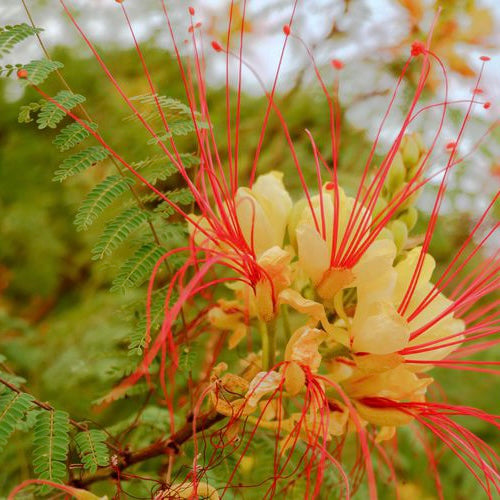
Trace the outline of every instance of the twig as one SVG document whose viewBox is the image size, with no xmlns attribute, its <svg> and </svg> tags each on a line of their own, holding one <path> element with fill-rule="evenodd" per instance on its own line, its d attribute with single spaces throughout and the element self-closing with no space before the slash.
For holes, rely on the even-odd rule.
<svg viewBox="0 0 500 500">
<path fill-rule="evenodd" d="M 182 444 L 190 439 L 193 435 L 193 422 L 188 420 L 183 427 L 166 439 L 159 440 L 148 446 L 133 452 L 123 452 L 119 458 L 117 466 L 101 468 L 94 475 L 81 479 L 73 479 L 70 485 L 78 487 L 84 487 L 96 482 L 114 478 L 125 469 L 133 465 L 155 457 L 167 454 L 172 455 L 179 453 L 179 449 Z M 226 417 L 212 410 L 206 413 L 199 415 L 196 420 L 196 433 L 209 428 Z"/>
</svg>

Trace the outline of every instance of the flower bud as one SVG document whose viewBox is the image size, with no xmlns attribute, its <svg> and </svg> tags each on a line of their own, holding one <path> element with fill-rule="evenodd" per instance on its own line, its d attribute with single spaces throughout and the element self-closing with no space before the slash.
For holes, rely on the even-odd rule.
<svg viewBox="0 0 500 500">
<path fill-rule="evenodd" d="M 394 242 L 396 245 L 398 253 L 403 249 L 407 241 L 408 235 L 408 227 L 403 221 L 399 220 L 395 220 L 390 223 L 390 228 L 394 238 Z"/>
<path fill-rule="evenodd" d="M 403 161 L 403 157 L 399 151 L 396 154 L 388 172 L 386 184 L 390 193 L 394 193 L 403 182 L 404 184 L 406 172 L 405 164 Z"/>
<path fill-rule="evenodd" d="M 413 165 L 419 161 L 420 155 L 419 141 L 416 139 L 414 133 L 413 135 L 405 136 L 406 140 L 404 145 L 402 149 L 403 158 L 405 165 L 409 166 Z"/>
<path fill-rule="evenodd" d="M 418 219 L 418 212 L 416 208 L 412 206 L 411 206 L 404 212 L 398 217 L 400 221 L 402 221 L 406 226 L 409 232 L 410 231 L 415 227 Z"/>
</svg>

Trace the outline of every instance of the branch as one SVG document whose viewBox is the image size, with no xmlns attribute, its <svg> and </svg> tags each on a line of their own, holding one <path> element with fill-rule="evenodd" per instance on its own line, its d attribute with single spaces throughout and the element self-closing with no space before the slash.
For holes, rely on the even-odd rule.
<svg viewBox="0 0 500 500">
<path fill-rule="evenodd" d="M 179 430 L 167 438 L 157 441 L 146 447 L 133 452 L 122 452 L 122 454 L 118 459 L 118 465 L 107 467 L 98 470 L 96 474 L 82 479 L 73 479 L 70 484 L 76 487 L 85 487 L 95 482 L 118 477 L 123 470 L 133 465 L 158 456 L 169 454 L 178 454 L 181 445 L 193 436 L 193 424 L 192 420 L 188 420 Z M 208 429 L 226 417 L 212 410 L 206 413 L 199 415 L 196 420 L 196 433 Z"/>
</svg>

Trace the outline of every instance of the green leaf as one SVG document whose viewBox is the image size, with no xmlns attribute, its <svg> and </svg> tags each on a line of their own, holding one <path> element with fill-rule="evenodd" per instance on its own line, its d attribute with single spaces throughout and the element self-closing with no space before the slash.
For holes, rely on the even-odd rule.
<svg viewBox="0 0 500 500">
<path fill-rule="evenodd" d="M 145 244 L 138 249 L 133 256 L 124 263 L 113 283 L 111 291 L 123 291 L 127 288 L 135 287 L 141 285 L 150 275 L 157 261 L 165 252 L 164 248 L 151 244 Z"/>
<path fill-rule="evenodd" d="M 77 105 L 85 102 L 85 97 L 78 94 L 74 94 L 67 90 L 61 90 L 52 100 L 56 102 L 47 101 L 42 107 L 37 119 L 38 129 L 51 128 L 55 128 L 63 120 L 66 115 L 66 111 L 69 111 Z M 60 105 L 63 109 L 59 108 L 56 103 Z"/>
<path fill-rule="evenodd" d="M 9 77 L 15 70 L 16 72 L 23 67 L 23 65 L 21 64 L 8 64 L 4 66 L 0 66 L 0 76 Z"/>
<path fill-rule="evenodd" d="M 66 462 L 69 444 L 69 415 L 65 412 L 56 410 L 41 412 L 38 416 L 36 421 L 34 430 L 33 453 L 33 463 L 34 471 L 38 478 L 52 481 L 61 484 L 66 476 Z M 51 488 L 44 485 L 40 490 L 41 494 L 45 494 Z"/>
<path fill-rule="evenodd" d="M 100 183 L 94 187 L 86 197 L 79 209 L 75 218 L 75 222 L 78 231 L 86 229 L 91 225 L 106 208 L 110 206 L 112 202 L 125 192 L 134 184 L 134 180 L 130 178 L 118 176 L 109 176 Z"/>
<path fill-rule="evenodd" d="M 84 126 L 76 122 L 68 125 L 61 130 L 55 138 L 53 142 L 61 153 L 75 146 L 88 137 L 90 133 Z M 84 120 L 83 122 L 91 129 L 94 131 L 98 128 L 97 124 L 88 122 Z"/>
<path fill-rule="evenodd" d="M 157 155 L 139 162 L 132 163 L 132 167 L 137 170 L 151 183 L 154 184 L 159 180 L 165 180 L 172 175 L 178 173 L 178 167 L 163 155 Z M 179 155 L 183 165 L 186 169 L 199 164 L 199 158 L 192 154 L 188 153 L 182 153 Z"/>
<path fill-rule="evenodd" d="M 7 443 L 10 436 L 21 423 L 30 405 L 33 398 L 29 394 L 23 393 L 18 393 L 9 390 L 7 393 L 0 396 L 0 452 Z"/>
<path fill-rule="evenodd" d="M 0 57 L 10 52 L 14 46 L 31 36 L 39 33 L 43 31 L 41 28 L 35 28 L 25 23 L 14 25 L 8 25 L 0 28 Z"/>
<path fill-rule="evenodd" d="M 129 235 L 148 219 L 146 212 L 143 211 L 136 207 L 133 207 L 126 210 L 107 223 L 104 231 L 99 238 L 98 242 L 92 250 L 93 258 L 95 260 L 101 259 L 106 256 L 111 254 Z"/>
<path fill-rule="evenodd" d="M 69 177 L 82 172 L 90 167 L 107 158 L 109 152 L 104 147 L 98 146 L 92 146 L 84 150 L 74 154 L 67 158 L 60 164 L 53 177 L 53 181 L 62 181 Z"/>
<path fill-rule="evenodd" d="M 61 62 L 44 59 L 40 60 L 33 60 L 27 64 L 22 67 L 27 71 L 28 75 L 27 74 L 26 82 L 37 86 L 43 83 L 48 77 L 52 72 L 64 67 L 64 66 Z"/>
<path fill-rule="evenodd" d="M 194 202 L 194 198 L 192 193 L 189 188 L 182 188 L 174 190 L 168 191 L 164 193 L 170 201 L 178 205 L 188 205 Z M 166 215 L 171 215 L 174 213 L 174 209 L 166 202 L 161 202 L 155 210 L 156 212 L 160 212 Z"/>
<path fill-rule="evenodd" d="M 31 123 L 34 119 L 31 114 L 40 110 L 42 106 L 45 102 L 43 99 L 38 102 L 33 102 L 27 105 L 21 106 L 18 116 L 18 123 Z"/>
<path fill-rule="evenodd" d="M 100 430 L 88 430 L 90 431 L 81 432 L 76 435 L 75 439 L 84 468 L 92 473 L 95 473 L 98 467 L 106 467 L 109 463 L 109 454 L 108 449 L 105 443 L 107 437 L 106 433 Z"/>
</svg>

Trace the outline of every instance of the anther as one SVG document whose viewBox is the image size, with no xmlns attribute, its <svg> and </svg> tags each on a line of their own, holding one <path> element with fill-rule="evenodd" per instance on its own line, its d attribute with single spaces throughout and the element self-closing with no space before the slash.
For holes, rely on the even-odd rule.
<svg viewBox="0 0 500 500">
<path fill-rule="evenodd" d="M 333 59 L 331 62 L 332 66 L 337 70 L 339 70 L 343 69 L 344 65 L 344 64 L 341 60 L 337 59 Z"/>
<path fill-rule="evenodd" d="M 423 42 L 419 41 L 416 41 L 412 43 L 411 50 L 411 55 L 414 57 L 426 53 L 426 48 Z"/>
<path fill-rule="evenodd" d="M 25 69 L 19 69 L 17 72 L 17 77 L 21 79 L 26 79 L 28 76 L 28 71 Z"/>
<path fill-rule="evenodd" d="M 224 50 L 223 49 L 221 45 L 217 42 L 216 41 L 212 41 L 211 43 L 212 47 L 216 52 L 220 52 Z"/>
<path fill-rule="evenodd" d="M 287 24 L 283 26 L 283 31 L 286 36 L 289 36 L 291 31 L 290 28 L 291 27 Z"/>
</svg>

